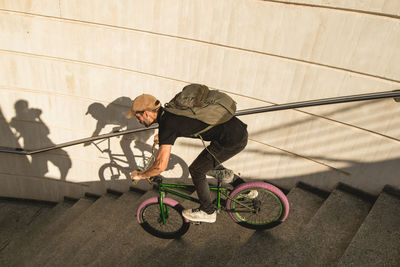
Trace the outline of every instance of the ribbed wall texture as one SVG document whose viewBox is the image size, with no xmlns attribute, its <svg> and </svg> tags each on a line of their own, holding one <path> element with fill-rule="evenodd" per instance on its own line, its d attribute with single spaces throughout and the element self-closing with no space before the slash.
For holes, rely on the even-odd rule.
<svg viewBox="0 0 400 267">
<path fill-rule="evenodd" d="M 238 103 L 238 109 L 322 98 L 400 89 L 400 23 L 400 2 L 396 0 L 351 1 L 337 0 L 262 1 L 256 0 L 163 0 L 105 0 L 100 3 L 95 0 L 0 0 L 0 147 L 34 149 L 122 129 L 140 127 L 134 120 L 125 120 L 124 115 L 132 99 L 143 92 L 153 94 L 165 103 L 188 83 L 202 83 L 230 94 Z M 248 125 L 250 141 L 246 150 L 225 164 L 247 178 L 266 179 L 285 187 L 291 187 L 299 180 L 330 190 L 340 181 L 374 194 L 378 193 L 385 184 L 399 186 L 400 160 L 400 104 L 390 99 L 250 115 L 241 117 Z M 27 157 L 0 153 L 0 195 L 51 200 L 60 200 L 64 195 L 79 196 L 84 192 L 102 193 L 106 188 L 125 189 L 129 182 L 124 174 L 111 174 L 109 170 L 110 157 L 92 145 L 85 144 Z M 142 165 L 143 155 L 148 156 L 154 132 L 111 139 L 110 148 L 114 156 L 128 162 L 117 161 L 123 172 Z M 168 177 L 188 177 L 187 167 L 203 147 L 200 141 L 181 139 L 174 147 Z M 106 150 L 108 142 L 102 142 L 99 147 Z"/>
</svg>

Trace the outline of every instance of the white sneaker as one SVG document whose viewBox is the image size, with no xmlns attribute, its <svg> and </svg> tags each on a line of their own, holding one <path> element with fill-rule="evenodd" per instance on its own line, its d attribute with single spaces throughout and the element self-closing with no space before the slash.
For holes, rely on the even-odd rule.
<svg viewBox="0 0 400 267">
<path fill-rule="evenodd" d="M 191 221 L 196 222 L 201 222 L 214 223 L 216 220 L 216 216 L 217 212 L 215 211 L 211 214 L 209 214 L 199 209 L 186 209 L 182 211 L 182 213 L 183 217 Z"/>
<path fill-rule="evenodd" d="M 258 191 L 256 190 L 250 190 L 248 194 L 247 195 L 248 198 L 253 199 L 257 198 L 258 194 Z"/>
<path fill-rule="evenodd" d="M 249 199 L 253 199 L 257 198 L 258 194 L 258 191 L 256 190 L 250 190 L 250 191 L 246 193 L 242 193 L 241 196 L 242 196 Z"/>
</svg>

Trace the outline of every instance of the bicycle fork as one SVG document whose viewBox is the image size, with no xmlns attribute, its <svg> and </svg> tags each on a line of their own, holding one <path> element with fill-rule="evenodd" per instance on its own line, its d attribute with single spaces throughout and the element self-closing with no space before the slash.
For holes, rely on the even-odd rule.
<svg viewBox="0 0 400 267">
<path fill-rule="evenodd" d="M 163 204 L 163 200 L 165 196 L 165 192 L 160 192 L 159 200 L 160 210 L 160 217 L 161 221 L 165 226 L 166 222 L 166 218 L 167 218 L 169 213 L 168 206 Z"/>
</svg>

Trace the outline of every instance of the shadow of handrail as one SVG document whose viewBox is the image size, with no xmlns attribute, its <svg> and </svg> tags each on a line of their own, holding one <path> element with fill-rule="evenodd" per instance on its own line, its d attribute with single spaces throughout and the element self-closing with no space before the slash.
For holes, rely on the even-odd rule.
<svg viewBox="0 0 400 267">
<path fill-rule="evenodd" d="M 1 147 L 0 152 L 7 153 L 19 154 L 24 155 L 30 155 L 45 152 L 51 150 L 62 148 L 75 145 L 98 140 L 117 136 L 145 131 L 157 129 L 158 125 L 155 124 L 150 127 L 146 128 L 142 128 L 122 131 L 118 131 L 111 133 L 100 135 L 93 137 L 85 138 L 60 144 L 54 146 L 36 150 L 26 150 L 20 149 L 18 148 L 13 150 L 11 149 L 2 148 Z"/>
<path fill-rule="evenodd" d="M 372 100 L 387 98 L 394 98 L 395 102 L 400 102 L 400 90 L 394 90 L 392 91 L 380 92 L 374 93 L 354 95 L 330 98 L 288 103 L 284 104 L 279 104 L 255 108 L 246 109 L 238 111 L 234 114 L 237 116 L 248 115 L 267 112 L 283 110 L 300 108 L 324 105 L 333 104 Z M 15 149 L 7 148 L 0 148 L 0 153 L 8 153 L 24 155 L 30 155 L 75 145 L 107 138 L 123 135 L 157 129 L 159 124 L 156 124 L 149 127 L 122 131 L 117 131 L 110 133 L 87 138 L 80 139 L 37 150 L 24 150 L 19 148 Z"/>
</svg>

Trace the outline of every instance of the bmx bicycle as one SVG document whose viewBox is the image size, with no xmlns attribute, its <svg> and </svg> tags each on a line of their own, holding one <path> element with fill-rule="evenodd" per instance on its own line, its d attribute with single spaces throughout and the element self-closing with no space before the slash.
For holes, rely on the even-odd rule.
<svg viewBox="0 0 400 267">
<path fill-rule="evenodd" d="M 216 193 L 215 207 L 218 213 L 222 211 L 227 213 L 234 222 L 244 227 L 257 230 L 264 229 L 268 229 L 276 226 L 283 222 L 287 218 L 289 211 L 289 203 L 287 198 L 281 190 L 271 184 L 264 182 L 245 182 L 231 189 L 229 186 L 222 183 L 221 179 L 218 179 L 217 186 L 209 185 L 211 191 Z M 137 219 L 142 228 L 149 233 L 160 238 L 171 239 L 179 238 L 187 232 L 191 222 L 182 216 L 182 212 L 184 208 L 177 200 L 167 197 L 167 193 L 196 203 L 200 203 L 199 199 L 177 190 L 186 189 L 194 192 L 194 185 L 171 183 L 164 183 L 162 177 L 156 176 L 147 180 L 158 188 L 159 196 L 150 198 L 142 202 L 137 209 Z"/>
</svg>

